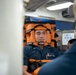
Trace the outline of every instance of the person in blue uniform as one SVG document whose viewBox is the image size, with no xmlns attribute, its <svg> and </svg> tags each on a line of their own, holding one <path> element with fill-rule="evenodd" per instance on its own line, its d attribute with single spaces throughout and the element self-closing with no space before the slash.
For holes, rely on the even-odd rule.
<svg viewBox="0 0 76 75">
<path fill-rule="evenodd" d="M 61 56 L 57 58 L 51 62 L 49 62 L 43 65 L 39 71 L 37 75 L 76 75 L 76 41 L 74 42 L 73 42 L 72 46 Z M 74 10 L 75 20 L 76 18 L 76 0 L 74 0 Z"/>
<path fill-rule="evenodd" d="M 66 51 L 68 52 L 66 52 L 61 56 L 51 62 L 44 64 L 41 68 L 38 74 L 39 75 L 76 75 L 76 42 L 69 48 L 70 49 Z"/>
<path fill-rule="evenodd" d="M 36 42 L 38 42 L 38 46 L 34 45 L 28 45 L 24 47 L 23 54 L 23 74 L 26 75 L 32 75 L 31 72 L 33 72 L 36 68 L 40 67 L 44 64 L 46 63 L 41 61 L 43 61 L 43 60 L 47 61 L 45 60 L 50 60 L 50 61 L 61 55 L 59 51 L 60 50 L 58 50 L 55 48 L 53 48 L 49 45 L 44 46 L 45 40 L 46 42 L 46 36 L 47 38 L 46 34 L 46 30 L 36 30 L 35 33 Z M 38 61 L 38 62 L 37 63 L 37 61 Z"/>
<path fill-rule="evenodd" d="M 76 42 L 76 39 L 70 39 L 67 44 L 67 48 L 69 49 L 73 43 L 75 40 Z"/>
<path fill-rule="evenodd" d="M 56 33 L 55 32 L 54 38 L 55 36 L 54 44 L 55 48 L 58 48 L 59 46 L 59 44 L 58 44 L 61 40 L 59 35 Z"/>
</svg>

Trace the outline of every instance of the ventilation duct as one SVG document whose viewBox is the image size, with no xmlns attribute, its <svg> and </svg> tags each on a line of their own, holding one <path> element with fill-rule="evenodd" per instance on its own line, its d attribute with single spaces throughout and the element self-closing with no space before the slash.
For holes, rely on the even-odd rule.
<svg viewBox="0 0 76 75">
<path fill-rule="evenodd" d="M 62 11 L 62 16 L 67 18 L 71 18 L 74 17 L 73 12 L 73 5 L 70 6 L 70 7 Z"/>
</svg>

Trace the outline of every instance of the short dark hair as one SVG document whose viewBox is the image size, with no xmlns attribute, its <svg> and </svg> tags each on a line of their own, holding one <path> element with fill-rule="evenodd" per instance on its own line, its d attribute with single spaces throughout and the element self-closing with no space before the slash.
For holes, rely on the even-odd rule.
<svg viewBox="0 0 76 75">
<path fill-rule="evenodd" d="M 56 39 L 56 37 L 60 37 L 59 36 L 56 32 L 54 36 Z"/>
<path fill-rule="evenodd" d="M 76 39 L 71 39 L 67 42 L 71 44 L 76 41 Z"/>
</svg>

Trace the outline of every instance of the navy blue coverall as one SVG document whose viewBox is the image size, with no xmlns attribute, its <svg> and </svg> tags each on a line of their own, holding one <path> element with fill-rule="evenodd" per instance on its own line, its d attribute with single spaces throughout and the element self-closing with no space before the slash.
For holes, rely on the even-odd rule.
<svg viewBox="0 0 76 75">
<path fill-rule="evenodd" d="M 44 64 L 41 68 L 38 74 L 39 75 L 76 75 L 76 42 L 74 42 L 72 46 L 69 48 L 71 49 L 69 49 L 61 56 L 51 62 Z"/>
<path fill-rule="evenodd" d="M 23 65 L 29 66 L 28 67 L 29 73 L 31 70 L 30 71 L 31 64 L 34 64 L 36 66 L 35 64 L 37 63 L 33 63 L 29 62 L 29 59 L 44 60 L 44 59 L 48 60 L 51 60 L 61 55 L 59 51 L 57 50 L 59 49 L 53 48 L 50 46 L 49 45 L 45 46 L 44 45 L 43 51 L 40 47 L 36 46 L 28 46 L 28 45 L 24 47 L 23 54 Z"/>
</svg>

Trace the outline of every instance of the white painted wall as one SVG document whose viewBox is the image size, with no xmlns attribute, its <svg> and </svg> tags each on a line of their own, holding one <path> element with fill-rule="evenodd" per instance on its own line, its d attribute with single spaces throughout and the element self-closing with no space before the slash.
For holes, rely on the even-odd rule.
<svg viewBox="0 0 76 75">
<path fill-rule="evenodd" d="M 22 33 L 23 23 L 22 19 L 23 15 L 22 12 L 23 14 L 23 5 L 22 0 L 0 0 L 0 59 L 1 57 L 0 62 L 0 66 L 1 64 L 0 69 L 0 75 L 22 75 Z M 2 58 L 2 62 L 1 60 Z"/>
<path fill-rule="evenodd" d="M 61 12 L 61 10 L 54 11 L 50 11 L 48 10 L 44 7 L 42 7 L 38 8 L 35 12 L 27 12 L 26 10 L 25 14 L 30 14 L 31 16 L 31 14 L 35 15 L 44 16 L 51 17 L 55 18 L 55 20 L 68 21 L 74 22 L 74 18 L 66 18 L 62 17 Z"/>
</svg>

